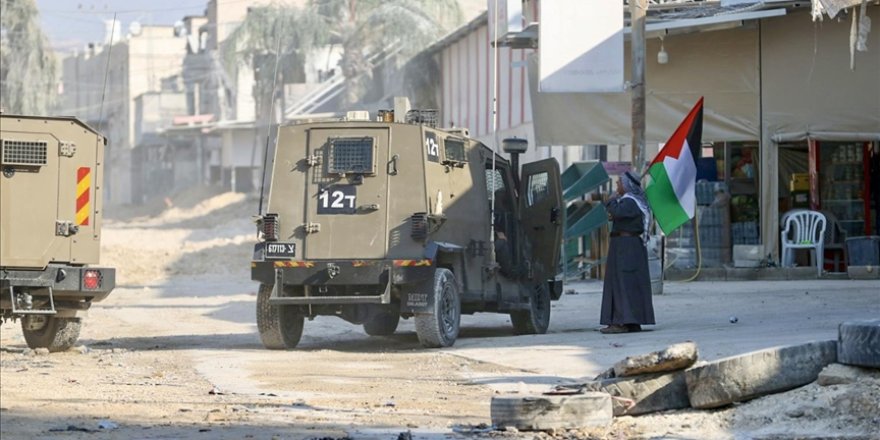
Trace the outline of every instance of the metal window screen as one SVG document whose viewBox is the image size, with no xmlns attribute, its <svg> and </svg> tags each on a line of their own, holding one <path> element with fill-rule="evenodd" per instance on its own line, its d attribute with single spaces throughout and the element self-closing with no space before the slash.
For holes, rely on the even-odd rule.
<svg viewBox="0 0 880 440">
<path fill-rule="evenodd" d="M 445 154 L 446 160 L 461 162 L 466 162 L 466 157 L 465 153 L 464 142 L 460 140 L 449 139 L 445 139 L 444 142 L 445 150 Z"/>
<path fill-rule="evenodd" d="M 533 206 L 545 198 L 549 195 L 548 180 L 549 182 L 548 175 L 545 171 L 540 173 L 529 176 L 528 189 L 528 205 L 529 207 Z"/>
<path fill-rule="evenodd" d="M 499 169 L 494 170 L 490 169 L 486 169 L 485 171 L 486 177 L 487 189 L 490 199 L 493 192 L 505 189 L 504 179 Z"/>
<path fill-rule="evenodd" d="M 339 138 L 331 139 L 330 144 L 328 167 L 328 172 L 341 174 L 346 173 L 357 173 L 374 174 L 374 139 L 371 137 L 362 137 L 360 138 Z"/>
<path fill-rule="evenodd" d="M 48 143 L 45 141 L 30 141 L 8 140 L 2 140 L 2 163 L 6 165 L 47 165 L 47 155 Z"/>
</svg>

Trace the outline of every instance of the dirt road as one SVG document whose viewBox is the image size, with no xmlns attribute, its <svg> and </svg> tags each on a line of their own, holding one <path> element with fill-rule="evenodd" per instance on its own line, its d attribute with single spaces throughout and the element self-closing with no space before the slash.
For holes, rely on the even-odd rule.
<svg viewBox="0 0 880 440">
<path fill-rule="evenodd" d="M 654 331 L 630 335 L 605 336 L 595 332 L 600 285 L 592 283 L 570 286 L 577 292 L 554 304 L 550 333 L 541 336 L 514 337 L 507 316 L 491 315 L 464 316 L 462 335 L 452 350 L 422 350 L 410 322 L 405 320 L 393 338 L 368 338 L 360 328 L 333 317 L 307 322 L 301 347 L 295 351 L 267 351 L 260 345 L 255 326 L 255 284 L 249 281 L 248 264 L 254 231 L 248 219 L 253 201 L 232 193 L 167 209 L 159 216 L 109 221 L 104 232 L 104 263 L 118 267 L 120 287 L 88 313 L 78 348 L 64 353 L 40 355 L 26 349 L 17 324 L 7 323 L 0 328 L 0 435 L 4 438 L 178 438 L 191 439 L 244 438 L 338 439 L 455 438 L 535 438 L 535 434 L 508 432 L 483 433 L 479 424 L 490 424 L 489 402 L 497 392 L 546 390 L 549 385 L 591 377 L 625 356 L 652 350 L 683 340 L 696 340 L 706 360 L 777 345 L 833 338 L 841 320 L 880 316 L 880 283 L 840 281 L 757 283 L 699 283 L 666 285 L 666 294 L 655 299 L 659 324 Z M 732 409 L 617 418 L 611 428 L 600 432 L 557 433 L 556 437 L 593 438 L 729 438 L 774 427 L 787 434 L 862 435 L 880 431 L 880 420 L 854 412 L 788 420 L 776 413 L 806 397 L 777 395 Z M 820 389 L 797 390 L 809 396 L 854 401 L 880 402 L 880 384 L 877 389 L 857 392 L 841 387 L 830 397 Z M 729 323 L 729 316 L 739 316 L 736 324 Z"/>
</svg>

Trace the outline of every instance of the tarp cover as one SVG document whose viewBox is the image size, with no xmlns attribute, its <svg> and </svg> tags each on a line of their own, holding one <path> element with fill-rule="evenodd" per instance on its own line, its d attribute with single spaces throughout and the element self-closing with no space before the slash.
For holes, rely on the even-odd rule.
<svg viewBox="0 0 880 440">
<path fill-rule="evenodd" d="M 813 23 L 807 12 L 798 12 L 784 17 L 764 21 L 762 31 L 762 54 L 763 110 L 765 122 L 765 133 L 770 136 L 798 133 L 814 134 L 804 136 L 820 140 L 873 140 L 871 133 L 880 135 L 880 32 L 871 32 L 868 44 L 869 52 L 856 52 L 855 69 L 850 71 L 849 44 L 850 22 L 828 21 Z M 868 7 L 867 14 L 876 22 L 880 22 L 880 7 Z M 836 132 L 842 135 L 829 136 Z"/>
<path fill-rule="evenodd" d="M 740 28 L 706 33 L 665 37 L 664 46 L 669 55 L 669 64 L 662 65 L 655 62 L 660 46 L 658 39 L 647 40 L 646 71 L 646 143 L 664 143 L 700 96 L 705 96 L 704 126 L 703 139 L 707 141 L 740 141 L 759 139 L 758 106 L 757 30 Z M 600 144 L 629 144 L 631 140 L 631 95 L 626 93 L 566 94 L 545 94 L 537 92 L 537 61 L 533 56 L 529 61 L 529 77 L 536 141 L 537 146 Z M 624 75 L 629 79 L 630 61 L 627 55 Z M 629 54 L 629 42 L 624 51 Z"/>
<path fill-rule="evenodd" d="M 770 139 L 774 136 L 811 138 L 828 137 L 830 133 L 838 133 L 833 139 L 872 140 L 880 131 L 880 49 L 856 53 L 856 70 L 849 70 L 849 24 L 830 21 L 814 23 L 806 10 L 762 21 L 760 51 L 757 26 L 665 37 L 664 46 L 669 55 L 668 65 L 655 63 L 660 41 L 648 39 L 646 62 L 646 143 L 664 142 L 700 96 L 705 96 L 704 141 L 752 141 L 760 139 L 759 107 L 763 105 L 764 134 Z M 529 72 L 536 145 L 631 144 L 631 97 L 629 93 L 609 94 L 537 94 L 536 60 L 530 59 Z M 869 34 L 868 48 L 880 48 L 880 31 Z M 867 15 L 880 24 L 880 7 L 868 6 Z M 759 70 L 764 88 L 759 87 Z M 630 62 L 627 56 L 627 78 Z M 763 104 L 758 91 L 763 91 Z"/>
</svg>

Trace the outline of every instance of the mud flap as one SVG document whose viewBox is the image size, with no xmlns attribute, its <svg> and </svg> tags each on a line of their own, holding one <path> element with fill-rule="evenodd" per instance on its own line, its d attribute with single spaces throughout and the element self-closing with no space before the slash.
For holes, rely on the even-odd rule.
<svg viewBox="0 0 880 440">
<path fill-rule="evenodd" d="M 562 280 L 553 280 L 548 282 L 551 296 L 551 299 L 555 301 L 560 299 L 562 295 L 563 291 L 563 284 Z"/>
</svg>

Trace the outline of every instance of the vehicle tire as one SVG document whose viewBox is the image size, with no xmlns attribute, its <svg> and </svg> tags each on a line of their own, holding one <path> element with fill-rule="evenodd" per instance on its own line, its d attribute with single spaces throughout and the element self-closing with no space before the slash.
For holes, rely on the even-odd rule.
<svg viewBox="0 0 880 440">
<path fill-rule="evenodd" d="M 388 336 L 394 334 L 398 326 L 400 318 L 399 313 L 383 312 L 373 316 L 370 320 L 366 321 L 363 325 L 365 333 L 371 336 Z"/>
<path fill-rule="evenodd" d="M 514 328 L 514 332 L 519 335 L 530 334 L 545 334 L 549 327 L 551 310 L 551 299 L 549 289 L 545 283 L 540 283 L 533 288 L 532 295 L 529 299 L 529 310 L 517 310 L 510 312 L 510 317 Z"/>
<path fill-rule="evenodd" d="M 862 320 L 860 321 L 848 321 L 840 324 L 837 351 L 838 363 L 866 367 L 880 368 L 880 320 Z"/>
<path fill-rule="evenodd" d="M 437 268 L 433 278 L 427 281 L 421 286 L 423 290 L 432 290 L 433 296 L 432 313 L 416 313 L 414 319 L 417 335 L 420 342 L 424 347 L 431 348 L 448 347 L 453 345 L 459 333 L 461 309 L 460 296 L 453 272 L 443 268 Z"/>
<path fill-rule="evenodd" d="M 282 306 L 270 305 L 269 302 L 274 286 L 267 284 L 260 284 L 257 297 L 257 325 L 261 341 L 267 349 L 291 349 L 296 347 L 302 337 L 304 316 L 297 306 Z"/>
<path fill-rule="evenodd" d="M 41 348 L 45 348 L 52 352 L 58 352 L 65 351 L 72 347 L 77 340 L 79 336 L 82 325 L 81 318 L 61 318 L 52 316 L 38 315 L 29 315 L 21 319 L 22 331 L 27 344 L 31 349 Z"/>
</svg>

